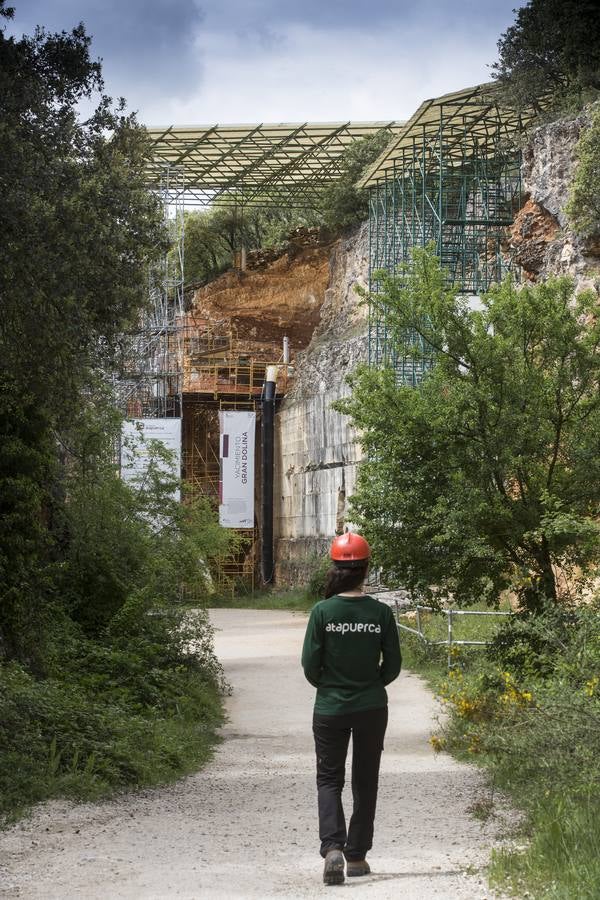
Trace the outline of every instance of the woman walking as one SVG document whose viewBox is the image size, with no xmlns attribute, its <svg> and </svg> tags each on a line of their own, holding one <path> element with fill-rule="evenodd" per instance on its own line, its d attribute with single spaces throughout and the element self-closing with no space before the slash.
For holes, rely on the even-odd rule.
<svg viewBox="0 0 600 900">
<path fill-rule="evenodd" d="M 357 534 L 347 533 L 333 540 L 330 553 L 333 565 L 328 575 L 324 600 L 314 606 L 307 626 L 302 655 L 302 664 L 307 680 L 317 688 L 313 720 L 313 730 L 316 748 L 320 851 L 325 861 L 323 877 L 325 884 L 341 884 L 344 880 L 344 856 L 347 864 L 346 872 L 349 877 L 367 875 L 371 871 L 365 856 L 372 846 L 380 761 L 388 715 L 386 686 L 399 675 L 401 660 L 397 628 L 391 608 L 363 592 L 371 551 L 366 540 Z M 345 765 L 350 736 L 353 748 L 352 775 L 353 812 L 347 830 L 341 796 L 345 778 Z"/>
</svg>

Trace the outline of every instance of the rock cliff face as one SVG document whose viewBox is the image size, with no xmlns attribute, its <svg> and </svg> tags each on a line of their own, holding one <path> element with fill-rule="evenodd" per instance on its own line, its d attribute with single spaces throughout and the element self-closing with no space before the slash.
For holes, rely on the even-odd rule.
<svg viewBox="0 0 600 900">
<path fill-rule="evenodd" d="M 367 314 L 354 290 L 355 284 L 366 284 L 368 277 L 368 231 L 366 225 L 333 245 L 329 262 L 329 280 L 319 318 L 310 345 L 296 356 L 296 379 L 276 418 L 276 479 L 275 483 L 276 579 L 281 584 L 297 584 L 305 581 L 334 534 L 342 528 L 348 517 L 348 501 L 354 490 L 361 449 L 347 418 L 332 410 L 332 404 L 348 393 L 345 376 L 367 357 Z M 575 279 L 577 290 L 600 285 L 600 248 L 572 233 L 564 211 L 577 161 L 575 151 L 578 138 L 587 121 L 585 113 L 575 119 L 557 122 L 538 129 L 524 152 L 523 179 L 526 200 L 508 234 L 506 250 L 517 259 L 526 280 L 535 281 L 557 274 L 567 274 Z"/>
<path fill-rule="evenodd" d="M 583 114 L 573 119 L 558 121 L 537 129 L 523 155 L 523 186 L 528 198 L 510 230 L 509 247 L 521 267 L 526 278 L 533 281 L 553 275 L 567 274 L 575 279 L 578 290 L 594 286 L 600 270 L 600 248 L 592 242 L 581 239 L 570 228 L 565 212 L 570 186 L 576 166 L 576 145 L 581 131 L 588 123 L 587 115 Z"/>
<path fill-rule="evenodd" d="M 292 246 L 288 252 L 277 255 L 275 259 L 265 258 L 259 266 L 255 259 L 251 269 L 245 272 L 229 271 L 195 292 L 192 301 L 193 318 L 215 323 L 222 321 L 230 322 L 242 340 L 270 343 L 281 347 L 283 336 L 288 335 L 293 352 L 305 348 L 320 320 L 320 313 L 329 281 L 330 244 L 317 244 L 312 246 Z"/>
<path fill-rule="evenodd" d="M 301 584 L 314 568 L 318 557 L 322 555 L 333 535 L 342 528 L 347 516 L 347 502 L 354 489 L 357 466 L 361 453 L 357 438 L 346 417 L 332 409 L 332 403 L 348 394 L 346 375 L 367 358 L 367 313 L 355 291 L 356 284 L 366 285 L 368 277 L 368 228 L 364 224 L 350 235 L 337 241 L 332 248 L 329 264 L 329 281 L 318 324 L 309 347 L 297 355 L 295 362 L 295 380 L 276 417 L 275 527 L 276 541 L 276 579 L 279 584 Z"/>
</svg>

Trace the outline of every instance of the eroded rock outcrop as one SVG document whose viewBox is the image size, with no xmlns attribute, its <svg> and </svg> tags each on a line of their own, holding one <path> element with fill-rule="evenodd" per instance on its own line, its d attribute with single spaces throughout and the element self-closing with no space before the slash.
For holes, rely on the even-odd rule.
<svg viewBox="0 0 600 900">
<path fill-rule="evenodd" d="M 318 325 L 308 348 L 296 356 L 294 382 L 276 417 L 276 577 L 279 584 L 297 584 L 305 581 L 334 534 L 342 528 L 348 514 L 348 500 L 354 489 L 361 448 L 347 417 L 333 410 L 333 403 L 350 392 L 345 377 L 361 362 L 366 360 L 368 349 L 366 310 L 355 290 L 357 284 L 366 286 L 368 277 L 368 229 L 366 224 L 333 245 L 330 258 L 330 276 Z"/>
<path fill-rule="evenodd" d="M 594 286 L 600 270 L 600 246 L 598 242 L 583 239 L 571 230 L 565 210 L 569 197 L 570 187 L 577 164 L 576 147 L 581 131 L 589 122 L 588 114 L 584 113 L 574 118 L 555 122 L 538 128 L 524 151 L 522 172 L 523 184 L 528 200 L 517 216 L 510 232 L 509 247 L 530 280 L 542 279 L 551 275 L 565 274 L 574 278 L 578 290 Z"/>
<path fill-rule="evenodd" d="M 513 224 L 509 230 L 510 235 L 509 244 L 513 257 L 522 270 L 526 278 L 534 280 L 544 267 L 549 244 L 556 240 L 561 230 L 558 220 L 546 209 L 538 203 L 529 199 L 518 213 Z"/>
<path fill-rule="evenodd" d="M 274 260 L 266 254 L 262 261 L 254 260 L 251 269 L 245 272 L 230 270 L 194 292 L 191 310 L 194 319 L 213 323 L 223 321 L 231 324 L 241 339 L 273 344 L 280 347 L 284 334 L 289 337 L 292 350 L 296 351 L 306 347 L 320 321 L 320 315 L 330 277 L 330 243 L 309 240 L 305 243 L 290 243 L 290 247 L 276 254 Z"/>
</svg>

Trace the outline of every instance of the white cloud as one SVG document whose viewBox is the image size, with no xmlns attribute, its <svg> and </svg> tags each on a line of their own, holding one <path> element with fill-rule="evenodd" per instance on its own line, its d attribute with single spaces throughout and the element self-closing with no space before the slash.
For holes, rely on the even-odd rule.
<svg viewBox="0 0 600 900">
<path fill-rule="evenodd" d="M 159 105 L 147 99 L 140 112 L 148 124 L 194 124 L 216 122 L 330 121 L 407 118 L 424 99 L 490 79 L 486 65 L 494 56 L 496 37 L 481 30 L 478 35 L 462 31 L 437 33 L 428 30 L 425 48 L 422 29 L 404 30 L 397 25 L 383 34 L 374 34 L 357 29 L 334 33 L 303 26 L 291 26 L 279 42 L 261 50 L 259 43 L 248 42 L 248 35 L 235 36 L 218 31 L 200 33 L 195 46 L 203 62 L 204 79 L 187 96 L 161 97 Z"/>
<path fill-rule="evenodd" d="M 107 91 L 114 96 L 125 96 L 131 109 L 139 109 L 140 119 L 150 125 L 272 121 L 327 121 L 407 118 L 426 98 L 490 79 L 486 64 L 495 58 L 498 35 L 512 20 L 513 0 L 418 0 L 306 0 L 300 6 L 296 0 L 55 0 L 50 6 L 42 0 L 16 0 L 17 16 L 9 31 L 31 30 L 37 21 L 52 29 L 69 28 L 82 18 L 93 35 L 92 56 L 102 55 Z"/>
</svg>

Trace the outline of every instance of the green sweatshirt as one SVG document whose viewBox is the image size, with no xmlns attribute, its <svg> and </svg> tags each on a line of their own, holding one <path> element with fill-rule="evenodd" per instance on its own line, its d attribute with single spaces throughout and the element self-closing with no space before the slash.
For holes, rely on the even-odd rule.
<svg viewBox="0 0 600 900">
<path fill-rule="evenodd" d="M 312 609 L 307 627 L 302 654 L 302 664 L 307 680 L 317 688 L 314 712 L 325 715 L 336 715 L 384 707 L 387 703 L 386 685 L 398 677 L 402 665 L 397 627 L 391 608 L 369 596 L 357 597 L 335 596 L 319 602 Z"/>
</svg>

